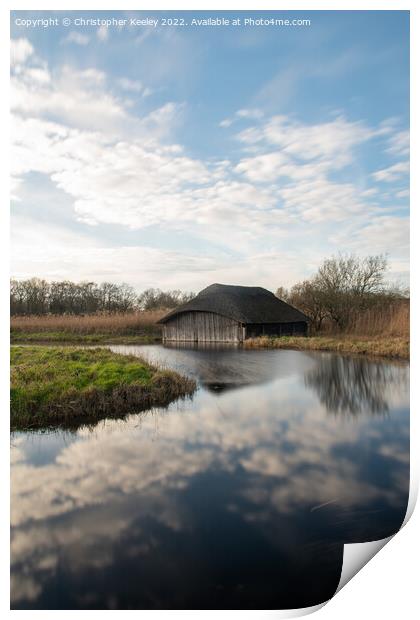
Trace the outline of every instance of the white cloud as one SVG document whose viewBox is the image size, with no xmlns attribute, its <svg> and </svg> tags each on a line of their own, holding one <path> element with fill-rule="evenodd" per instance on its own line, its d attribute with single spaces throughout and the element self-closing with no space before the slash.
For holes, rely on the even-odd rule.
<svg viewBox="0 0 420 620">
<path fill-rule="evenodd" d="M 108 39 L 109 35 L 109 31 L 107 27 L 108 26 L 103 25 L 99 27 L 97 31 L 97 36 L 99 40 L 104 42 L 105 41 Z"/>
<path fill-rule="evenodd" d="M 34 272 L 49 280 L 66 278 L 75 280 L 94 279 L 98 281 L 110 280 L 120 282 L 128 280 L 140 289 L 156 285 L 156 279 L 162 279 L 169 288 L 176 288 L 177 277 L 188 289 L 188 283 L 194 280 L 194 274 L 197 273 L 196 282 L 203 278 L 198 274 L 222 267 L 223 257 L 216 258 L 203 254 L 201 257 L 184 252 L 165 250 L 140 245 L 111 247 L 104 245 L 94 238 L 72 232 L 61 227 L 46 223 L 35 222 L 31 219 L 14 216 L 13 220 L 12 243 L 12 272 L 14 277 L 23 278 L 30 277 Z M 27 256 L 31 257 L 30 266 L 26 260 Z"/>
<path fill-rule="evenodd" d="M 69 43 L 73 43 L 77 45 L 84 46 L 85 46 L 89 43 L 90 39 L 90 37 L 86 34 L 81 33 L 77 31 L 71 31 L 62 41 L 63 44 Z"/>
<path fill-rule="evenodd" d="M 378 194 L 378 189 L 375 187 L 371 187 L 367 189 L 360 192 L 360 196 L 363 198 L 374 196 Z"/>
<path fill-rule="evenodd" d="M 409 170 L 409 161 L 399 162 L 388 167 L 380 170 L 372 174 L 373 178 L 378 181 L 389 182 L 393 182 L 408 174 Z"/>
<path fill-rule="evenodd" d="M 122 89 L 129 91 L 135 92 L 139 93 L 144 91 L 145 90 L 143 85 L 141 81 L 136 80 L 132 80 L 127 78 L 119 78 L 118 83 Z"/>
<path fill-rule="evenodd" d="M 263 111 L 259 109 L 253 108 L 251 109 L 241 109 L 236 112 L 236 114 L 239 118 L 254 119 L 259 119 L 263 117 L 264 115 Z"/>
<path fill-rule="evenodd" d="M 210 178 L 206 167 L 200 162 L 184 156 L 180 148 L 159 146 L 154 143 L 148 145 L 142 140 L 128 142 L 116 140 L 99 133 L 74 130 L 42 120 L 16 118 L 12 161 L 14 174 L 18 175 L 33 171 L 50 174 L 57 186 L 75 198 L 75 208 L 79 216 L 100 222 L 124 224 L 134 228 L 140 228 L 172 216 L 187 219 L 195 216 L 191 213 L 191 198 L 194 185 L 206 183 Z M 158 113 L 151 119 L 145 118 L 152 126 L 157 126 L 162 117 Z M 161 115 L 165 116 L 169 112 L 164 110 Z M 182 211 L 189 206 L 190 212 Z"/>
<path fill-rule="evenodd" d="M 341 117 L 330 122 L 313 125 L 309 125 L 292 121 L 284 116 L 274 116 L 259 126 L 248 128 L 238 134 L 237 139 L 246 145 L 259 144 L 260 148 L 274 145 L 284 153 L 301 162 L 310 161 L 327 162 L 332 169 L 343 167 L 351 162 L 353 149 L 357 146 L 365 142 L 375 135 L 375 131 L 360 122 L 350 122 Z"/>
<path fill-rule="evenodd" d="M 379 254 L 388 254 L 391 280 L 394 274 L 398 274 L 398 278 L 403 280 L 408 285 L 409 261 L 409 245 L 410 235 L 408 218 L 383 214 L 363 224 L 356 230 L 352 230 L 348 224 L 343 226 L 343 230 L 334 232 L 331 240 L 338 246 L 344 246 L 350 251 L 364 255 Z"/>
<path fill-rule="evenodd" d="M 169 250 L 139 244 L 130 246 L 120 245 L 109 247 L 93 236 L 69 231 L 61 226 L 40 222 L 27 217 L 12 216 L 12 248 L 11 271 L 13 276 L 22 279 L 32 277 L 34 273 L 48 280 L 60 279 L 129 282 L 140 291 L 157 285 L 168 289 L 179 288 L 197 291 L 214 282 L 234 283 L 246 285 L 253 281 L 273 290 L 279 281 L 288 286 L 296 282 L 307 265 L 308 257 L 295 250 L 251 251 L 239 261 L 229 251 L 221 249 L 216 253 L 207 251 Z M 245 246 L 244 239 L 240 237 L 237 247 L 243 251 Z M 218 238 L 215 230 L 214 241 L 220 241 L 220 229 Z M 311 262 L 317 264 L 318 257 Z"/>
<path fill-rule="evenodd" d="M 172 282 L 177 268 L 187 288 L 201 288 L 198 279 L 183 272 L 183 265 L 196 262 L 201 279 L 262 283 L 270 286 L 270 279 L 290 283 L 308 273 L 308 266 L 344 244 L 335 240 L 334 231 L 337 221 L 348 230 L 349 239 L 385 210 L 378 207 L 379 196 L 376 188 L 336 177 L 357 162 L 357 149 L 373 137 L 389 140 L 389 132 L 340 117 L 326 123 L 308 124 L 283 116 L 263 118 L 260 109 L 241 109 L 234 115 L 250 125 L 237 135 L 240 147 L 238 160 L 214 161 L 192 156 L 172 135 L 184 121 L 188 108 L 182 103 L 167 102 L 142 114 L 125 99 L 114 95 L 114 86 L 142 95 L 138 105 L 144 105 L 145 87 L 141 81 L 122 77 L 114 81 L 96 68 L 80 70 L 67 66 L 55 68 L 52 76 L 45 64 L 33 65 L 33 50 L 26 47 L 26 64 L 21 64 L 12 81 L 14 122 L 12 163 L 17 200 L 21 178 L 32 172 L 43 174 L 73 201 L 73 215 L 81 227 L 105 224 L 136 230 L 158 225 L 166 233 L 186 233 L 203 243 L 210 242 L 218 247 L 221 256 L 230 263 L 232 251 L 237 253 L 236 268 L 193 253 L 167 254 L 164 250 L 156 255 L 143 248 L 126 249 L 93 248 L 90 260 L 84 266 L 70 253 L 73 261 L 56 261 L 56 270 L 49 251 L 27 267 L 50 277 L 71 277 L 71 264 L 84 277 L 102 276 L 118 278 L 118 270 L 124 273 L 124 261 L 171 265 L 167 272 L 151 270 L 146 281 Z M 394 180 L 402 173 L 402 162 L 374 174 L 374 180 Z M 393 237 L 389 228 L 382 230 L 384 244 L 392 251 Z M 25 259 L 19 263 L 19 273 L 24 273 Z M 228 127 L 233 119 L 225 119 L 221 124 Z M 20 255 L 31 256 L 33 249 Z M 305 246 L 305 253 L 294 251 Z M 62 247 L 72 247 L 69 240 Z"/>
<path fill-rule="evenodd" d="M 19 38 L 17 39 L 11 39 L 11 63 L 12 67 L 25 63 L 28 58 L 33 54 L 34 50 L 32 45 L 27 38 Z"/>
<path fill-rule="evenodd" d="M 122 123 L 127 116 L 126 112 L 121 102 L 110 94 L 103 92 L 99 93 L 94 91 L 101 83 L 101 73 L 94 70 L 86 72 L 78 72 L 66 67 L 59 76 L 49 83 L 41 83 L 33 79 L 29 70 L 25 70 L 21 75 L 12 78 L 12 95 L 11 108 L 22 115 L 27 116 L 37 116 L 47 118 L 53 117 L 59 119 L 61 122 L 83 128 L 107 128 L 111 130 Z"/>
<path fill-rule="evenodd" d="M 367 207 L 365 203 L 359 198 L 358 193 L 353 185 L 349 183 L 335 183 L 325 179 L 321 177 L 307 180 L 302 180 L 296 185 L 283 188 L 280 192 L 284 200 L 286 208 L 298 213 L 302 219 L 312 222 L 326 222 L 330 224 L 346 220 L 350 217 L 360 216 L 364 219 Z"/>
<path fill-rule="evenodd" d="M 289 160 L 285 155 L 280 152 L 275 152 L 257 156 L 241 160 L 235 169 L 237 172 L 242 173 L 250 180 L 256 182 L 262 182 L 273 181 L 277 179 L 285 173 L 285 168 L 287 165 Z"/>
<path fill-rule="evenodd" d="M 235 112 L 235 118 L 226 118 L 222 120 L 219 124 L 220 127 L 225 128 L 229 127 L 235 122 L 239 119 L 257 120 L 262 118 L 264 116 L 264 112 L 262 110 L 255 108 L 248 109 L 240 109 Z"/>
<path fill-rule="evenodd" d="M 51 83 L 51 77 L 49 71 L 43 68 L 35 67 L 33 68 L 27 68 L 23 75 L 23 79 L 28 80 L 31 84 L 37 83 L 41 85 L 45 85 Z"/>
<path fill-rule="evenodd" d="M 394 155 L 399 155 L 404 156 L 409 154 L 410 146 L 410 134 L 408 130 L 395 133 L 389 138 L 389 143 L 388 152 Z"/>
<path fill-rule="evenodd" d="M 63 66 L 52 78 L 47 69 L 22 67 L 18 75 L 13 76 L 11 82 L 12 87 L 11 110 L 24 117 L 53 118 L 62 124 L 74 127 L 80 130 L 96 130 L 118 137 L 141 137 L 149 141 L 155 137 L 162 137 L 171 131 L 181 117 L 183 105 L 170 102 L 141 117 L 133 116 L 126 101 L 112 94 L 106 87 L 106 74 L 96 69 L 77 70 L 69 66 Z M 143 89 L 143 97 L 150 94 L 150 89 Z"/>
<path fill-rule="evenodd" d="M 257 145 L 257 153 L 240 161 L 235 170 L 254 183 L 277 183 L 276 193 L 283 206 L 283 212 L 300 220 L 315 223 L 327 223 L 342 222 L 350 217 L 364 219 L 367 212 L 372 213 L 372 206 L 368 206 L 365 200 L 376 194 L 376 187 L 363 191 L 351 183 L 332 181 L 329 175 L 352 163 L 354 158 L 354 149 L 377 134 L 374 130 L 360 123 L 351 123 L 342 118 L 326 123 L 310 126 L 292 121 L 283 116 L 275 116 L 261 125 L 247 128 L 238 135 L 238 139 L 244 144 Z"/>
<path fill-rule="evenodd" d="M 388 216 L 382 216 L 377 218 L 362 228 L 358 234 L 358 244 L 360 248 L 364 247 L 365 251 L 369 251 L 373 253 L 385 253 L 392 250 L 393 256 L 400 258 L 408 258 L 409 228 L 409 223 L 408 219 L 404 217 Z"/>
</svg>

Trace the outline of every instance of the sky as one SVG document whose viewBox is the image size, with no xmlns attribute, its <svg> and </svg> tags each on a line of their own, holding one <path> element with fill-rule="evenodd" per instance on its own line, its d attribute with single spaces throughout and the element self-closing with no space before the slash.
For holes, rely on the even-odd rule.
<svg viewBox="0 0 420 620">
<path fill-rule="evenodd" d="M 361 255 L 387 254 L 389 262 L 388 280 L 408 284 L 409 254 L 409 17 L 408 11 L 298 11 L 292 12 L 15 11 L 11 13 L 12 155 L 12 276 L 22 279 L 35 276 L 51 280 L 128 282 L 139 291 L 152 287 L 197 291 L 214 282 L 263 286 L 273 291 L 311 276 L 324 259 L 339 252 Z M 305 26 L 244 26 L 245 18 L 306 19 L 312 23 Z M 193 19 L 229 18 L 228 26 L 193 25 Z M 79 20 L 126 20 L 125 25 L 80 25 Z M 156 25 L 132 25 L 129 20 L 157 20 Z M 164 25 L 164 18 L 184 20 L 184 25 Z M 45 26 L 32 20 L 50 19 L 58 23 Z"/>
</svg>

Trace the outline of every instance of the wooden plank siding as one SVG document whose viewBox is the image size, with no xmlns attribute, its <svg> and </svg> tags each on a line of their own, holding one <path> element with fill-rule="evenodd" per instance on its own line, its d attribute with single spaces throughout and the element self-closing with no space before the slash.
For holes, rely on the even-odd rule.
<svg viewBox="0 0 420 620">
<path fill-rule="evenodd" d="M 174 316 L 163 325 L 163 341 L 192 342 L 241 342 L 243 339 L 243 332 L 242 325 L 234 320 L 215 313 L 201 312 L 185 312 Z"/>
<path fill-rule="evenodd" d="M 163 326 L 163 340 L 177 342 L 205 342 L 238 343 L 247 338 L 257 337 L 266 335 L 270 336 L 293 335 L 307 335 L 307 322 L 301 322 L 249 324 L 245 325 L 234 320 L 212 312 L 193 311 L 178 314 L 169 319 Z"/>
</svg>

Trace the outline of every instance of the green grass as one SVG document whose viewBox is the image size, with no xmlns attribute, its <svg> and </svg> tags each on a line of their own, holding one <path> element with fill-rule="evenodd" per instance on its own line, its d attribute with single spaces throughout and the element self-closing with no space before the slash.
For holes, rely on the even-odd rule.
<svg viewBox="0 0 420 620">
<path fill-rule="evenodd" d="M 156 334 L 122 335 L 116 335 L 104 333 L 80 334 L 68 331 L 58 331 L 50 332 L 46 331 L 40 332 L 28 332 L 11 330 L 11 344 L 35 344 L 39 343 L 72 344 L 150 344 L 162 341 L 160 333 Z"/>
<path fill-rule="evenodd" d="M 244 341 L 244 348 L 272 348 L 306 350 L 320 350 L 361 355 L 369 355 L 375 357 L 383 357 L 399 359 L 409 359 L 409 339 L 404 337 L 361 337 L 342 335 L 344 336 L 334 336 L 292 337 L 266 337 L 254 338 Z"/>
<path fill-rule="evenodd" d="M 36 346 L 26 347 L 12 346 L 11 351 L 11 430 L 57 425 L 70 426 L 91 423 L 105 417 L 121 417 L 132 411 L 137 411 L 154 406 L 165 406 L 176 398 L 193 393 L 195 382 L 175 372 L 158 368 L 137 357 L 117 354 L 103 348 L 94 349 Z"/>
</svg>

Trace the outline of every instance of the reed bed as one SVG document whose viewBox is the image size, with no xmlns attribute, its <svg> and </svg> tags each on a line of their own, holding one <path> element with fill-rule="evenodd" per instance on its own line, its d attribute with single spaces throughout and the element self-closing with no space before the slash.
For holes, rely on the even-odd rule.
<svg viewBox="0 0 420 620">
<path fill-rule="evenodd" d="M 410 328 L 410 307 L 408 301 L 379 308 L 372 308 L 356 315 L 352 319 L 346 331 L 347 334 L 356 334 L 366 336 L 401 337 L 409 338 Z"/>
<path fill-rule="evenodd" d="M 292 348 L 316 350 L 326 350 L 377 355 L 405 359 L 409 358 L 410 309 L 408 300 L 381 307 L 376 306 L 363 312 L 354 313 L 346 330 L 338 332 L 336 327 L 326 323 L 320 333 L 311 333 L 309 338 L 270 338 L 266 337 L 250 339 L 243 344 L 247 348 Z M 112 344 L 149 343 L 161 341 L 161 327 L 156 323 L 168 310 L 157 310 L 129 313 L 102 314 L 78 316 L 74 315 L 21 316 L 11 317 L 11 338 L 14 343 L 57 343 Z"/>
<path fill-rule="evenodd" d="M 383 337 L 351 336 L 344 335 L 340 336 L 321 336 L 299 337 L 262 337 L 249 339 L 244 342 L 244 348 L 256 348 L 287 349 L 322 351 L 331 351 L 341 353 L 364 355 L 368 355 L 374 357 L 383 357 L 399 359 L 409 359 L 409 339 L 402 337 Z"/>
<path fill-rule="evenodd" d="M 13 331 L 35 332 L 54 331 L 67 331 L 79 334 L 106 333 L 121 335 L 134 333 L 141 329 L 156 328 L 156 322 L 168 311 L 164 310 L 156 310 L 131 313 L 102 314 L 88 315 L 64 315 L 16 316 L 11 318 L 11 327 Z"/>
<path fill-rule="evenodd" d="M 161 339 L 161 329 L 157 322 L 167 311 L 163 310 L 141 312 L 86 315 L 54 315 L 32 316 L 16 316 L 11 318 L 11 337 L 13 342 L 31 342 L 42 341 L 49 342 L 53 341 L 60 342 L 85 342 L 89 343 L 102 342 L 118 342 L 122 339 L 127 340 L 151 342 Z"/>
</svg>

